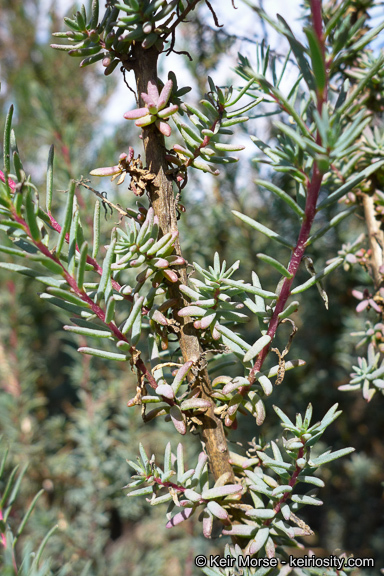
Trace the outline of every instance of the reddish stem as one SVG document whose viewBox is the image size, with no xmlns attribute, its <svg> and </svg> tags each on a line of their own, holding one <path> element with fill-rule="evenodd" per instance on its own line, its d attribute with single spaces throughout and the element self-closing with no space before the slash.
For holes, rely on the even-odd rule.
<svg viewBox="0 0 384 576">
<path fill-rule="evenodd" d="M 129 342 L 125 335 L 118 329 L 114 322 L 106 323 L 105 320 L 105 313 L 86 293 L 83 289 L 79 288 L 76 281 L 64 267 L 60 260 L 41 242 L 33 239 L 31 232 L 25 220 L 17 214 L 16 210 L 13 207 L 12 211 L 14 219 L 22 225 L 33 243 L 39 250 L 43 254 L 59 265 L 62 269 L 62 274 L 66 281 L 77 296 L 89 306 L 93 313 L 97 315 L 100 320 L 110 329 L 119 341 Z M 141 359 L 137 357 L 137 351 L 134 346 L 130 346 L 129 352 L 134 360 L 133 361 L 139 372 L 145 376 L 152 388 L 156 389 L 158 384 Z"/>
<path fill-rule="evenodd" d="M 87 256 L 86 262 L 94 267 L 95 272 L 102 276 L 102 268 L 95 259 L 88 255 Z M 48 215 L 52 226 L 59 234 L 62 228 L 52 215 L 50 211 L 48 211 Z M 111 278 L 111 282 L 112 286 L 119 294 L 122 287 L 115 279 Z M 134 302 L 133 296 L 128 294 L 124 294 L 124 299 L 130 302 Z M 147 314 L 149 311 L 148 307 L 142 306 L 142 313 L 143 315 Z M 69 244 L 69 233 L 66 233 L 65 240 Z M 80 248 L 76 243 L 76 249 L 79 254 L 80 252 Z"/>
<path fill-rule="evenodd" d="M 321 44 L 323 54 L 324 56 L 324 41 L 323 36 L 322 13 L 322 0 L 311 0 L 311 8 L 313 27 L 316 34 Z"/>
<path fill-rule="evenodd" d="M 275 514 L 280 512 L 282 506 L 290 496 L 291 492 L 286 491 L 274 507 Z M 301 471 L 301 468 L 296 464 L 295 469 L 289 481 L 288 485 L 293 488 L 297 482 L 297 478 Z M 304 446 L 298 450 L 297 460 L 303 458 L 304 452 Z M 264 522 L 265 527 L 266 526 L 270 525 L 273 519 L 269 519 Z"/>
<path fill-rule="evenodd" d="M 297 243 L 289 264 L 288 271 L 292 274 L 292 278 L 285 278 L 276 305 L 274 312 L 270 321 L 267 333 L 272 339 L 275 335 L 279 322 L 278 316 L 284 309 L 286 303 L 290 295 L 291 286 L 297 273 L 306 248 L 306 243 L 308 240 L 313 222 L 316 212 L 316 206 L 323 175 L 319 170 L 315 162 L 312 177 L 308 190 L 305 212 Z M 260 353 L 256 362 L 251 371 L 249 378 L 250 384 L 254 383 L 256 378 L 256 374 L 260 371 L 269 350 L 269 346 L 265 346 Z"/>
<path fill-rule="evenodd" d="M 96 260 L 89 256 L 87 256 L 87 263 L 92 265 L 97 273 L 101 276 L 102 274 L 102 267 L 98 264 Z M 58 233 L 61 233 L 62 228 L 52 215 L 50 211 L 48 211 L 48 215 L 52 226 Z M 111 283 L 115 290 L 120 291 L 121 285 L 115 280 L 111 278 Z M 69 244 L 69 233 L 66 233 L 65 240 Z M 133 301 L 133 297 L 126 297 L 127 300 Z M 79 247 L 76 243 L 76 250 L 80 253 Z"/>
<path fill-rule="evenodd" d="M 316 162 L 314 162 L 311 180 L 308 186 L 305 211 L 297 242 L 289 264 L 288 269 L 292 276 L 291 278 L 285 278 L 271 319 L 269 324 L 267 333 L 271 338 L 272 341 L 276 333 L 279 322 L 279 314 L 283 311 L 290 294 L 291 287 L 299 268 L 302 259 L 304 255 L 306 246 L 316 213 L 316 207 L 322 181 L 323 175 L 320 171 Z M 312 19 L 314 29 L 319 41 L 324 58 L 325 52 L 325 48 L 322 25 L 322 4 L 321 0 L 311 0 Z M 266 345 L 258 356 L 256 361 L 250 373 L 249 380 L 251 385 L 255 382 L 257 373 L 261 370 L 265 359 L 269 351 L 270 346 Z M 324 103 L 327 97 L 327 84 L 323 92 L 317 91 L 317 108 L 320 114 Z M 239 390 L 244 397 L 249 390 L 250 385 Z M 316 138 L 316 142 L 321 145 L 321 137 L 318 131 Z"/>
<path fill-rule="evenodd" d="M 169 488 L 170 487 L 180 492 L 185 492 L 186 488 L 182 486 L 180 486 L 172 482 L 168 481 L 164 482 L 158 477 L 153 477 L 153 481 L 157 484 L 163 487 Z M 150 477 L 148 475 L 147 480 L 148 481 Z"/>
</svg>

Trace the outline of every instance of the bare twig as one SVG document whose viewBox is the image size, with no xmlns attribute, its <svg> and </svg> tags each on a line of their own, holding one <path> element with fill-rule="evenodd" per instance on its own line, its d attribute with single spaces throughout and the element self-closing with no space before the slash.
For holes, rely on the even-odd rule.
<svg viewBox="0 0 384 576">
<path fill-rule="evenodd" d="M 215 24 L 218 28 L 222 28 L 223 26 L 224 25 L 220 25 L 216 14 L 212 6 L 209 1 L 210 0 L 205 0 L 205 2 L 209 9 L 213 17 Z"/>
<path fill-rule="evenodd" d="M 177 27 L 186 17 L 189 13 L 190 11 L 194 10 L 194 9 L 200 0 L 192 0 L 188 5 L 187 7 L 179 16 L 171 26 L 168 30 L 167 32 L 162 38 L 164 41 L 170 34 L 174 34 Z"/>
</svg>

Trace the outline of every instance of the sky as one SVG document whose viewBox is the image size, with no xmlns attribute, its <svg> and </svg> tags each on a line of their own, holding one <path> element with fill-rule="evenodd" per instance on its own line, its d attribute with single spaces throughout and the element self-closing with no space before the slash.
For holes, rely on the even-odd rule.
<svg viewBox="0 0 384 576">
<path fill-rule="evenodd" d="M 224 25 L 224 29 L 227 33 L 260 41 L 266 36 L 259 19 L 253 10 L 241 0 L 234 0 L 236 11 L 232 5 L 232 0 L 210 0 L 220 23 Z M 288 22 L 296 36 L 304 43 L 301 22 L 299 21 L 301 0 L 252 0 L 263 6 L 267 13 L 275 19 L 278 13 Z M 124 113 L 128 110 L 136 107 L 133 95 L 127 91 L 121 77 L 117 88 L 104 113 L 107 124 L 112 131 L 114 125 L 120 122 Z M 221 65 L 212 75 L 216 84 L 223 84 L 236 77 L 231 71 L 231 67 L 235 65 L 237 51 L 250 58 L 251 63 L 255 61 L 255 47 L 251 43 L 243 41 L 238 43 L 232 48 L 228 58 L 223 59 Z M 173 54 L 163 60 L 164 75 L 166 79 L 168 71 L 172 70 L 176 73 L 181 86 L 191 85 L 191 80 L 183 63 L 183 58 Z M 279 53 L 285 54 L 288 45 L 268 26 L 268 34 L 267 43 Z M 74 11 L 75 3 L 71 0 L 56 0 L 57 7 L 63 16 Z M 213 17 L 205 5 L 207 23 L 214 27 Z M 291 78 L 288 73 L 285 78 L 289 86 Z M 44 0 L 48 6 L 53 0 Z M 42 41 L 46 42 L 50 40 L 45 37 Z M 382 48 L 383 40 L 377 47 Z M 89 4 L 90 0 L 85 0 L 85 5 Z M 378 25 L 374 18 L 373 26 Z M 133 77 L 130 84 L 134 85 Z"/>
<path fill-rule="evenodd" d="M 240 0 L 235 0 L 237 11 L 233 9 L 231 0 L 211 0 L 212 5 L 218 17 L 219 22 L 224 25 L 224 30 L 230 34 L 250 38 L 259 41 L 265 36 L 260 24 L 260 20 L 252 10 Z M 105 111 L 105 116 L 108 122 L 113 124 L 119 122 L 124 112 L 135 106 L 133 95 L 128 94 L 125 86 L 121 81 L 119 88 L 111 99 Z M 300 0 L 268 0 L 265 4 L 267 12 L 275 18 L 277 12 L 286 19 L 296 33 L 300 32 L 301 28 L 296 18 L 300 12 L 299 8 Z M 212 74 L 217 84 L 226 82 L 230 76 L 235 77 L 236 75 L 230 72 L 230 67 L 234 65 L 237 51 L 249 57 L 251 62 L 255 60 L 255 46 L 247 42 L 241 42 L 233 48 L 228 58 L 223 60 L 221 67 Z M 176 72 L 180 86 L 190 85 L 190 77 L 182 64 L 184 58 L 177 55 L 172 55 L 164 61 L 165 77 L 170 69 Z M 275 49 L 286 48 L 281 46 L 281 40 L 273 31 L 269 30 L 268 43 Z M 214 26 L 212 16 L 207 8 L 207 22 Z"/>
<path fill-rule="evenodd" d="M 254 41 L 261 41 L 265 36 L 260 20 L 254 11 L 241 0 L 233 0 L 237 9 L 233 9 L 232 0 L 210 0 L 224 31 L 239 37 L 248 38 Z M 123 114 L 136 107 L 135 99 L 132 93 L 128 91 L 123 81 L 122 75 L 116 70 L 115 75 L 118 79 L 117 87 L 103 112 L 103 119 L 99 136 L 101 141 L 105 137 L 113 134 L 117 125 L 123 123 Z M 256 57 L 255 43 L 240 41 L 230 48 L 230 52 L 223 58 L 220 67 L 211 74 L 216 85 L 227 85 L 233 82 L 234 86 L 238 87 L 244 84 L 243 80 L 230 69 L 236 65 L 237 51 L 249 58 L 251 64 L 255 63 Z M 298 21 L 301 0 L 252 0 L 262 5 L 269 15 L 276 19 L 276 13 L 280 14 L 285 18 L 296 34 L 300 37 L 301 27 Z M 162 70 L 161 77 L 165 80 L 170 69 L 176 73 L 179 86 L 193 86 L 193 82 L 187 70 L 186 63 L 186 56 L 172 54 L 168 57 L 162 56 Z M 73 15 L 84 1 L 87 11 L 91 0 L 47 0 L 42 0 L 41 5 L 42 24 L 44 21 L 44 14 L 48 14 L 50 6 L 54 2 L 61 17 Z M 276 33 L 269 26 L 267 42 L 274 50 L 285 55 L 288 44 L 284 45 Z M 57 40 L 49 37 L 49 20 L 47 19 L 44 26 L 39 27 L 39 41 L 43 43 L 50 43 Z M 254 146 L 244 134 L 239 133 L 238 137 L 247 148 L 241 155 L 242 159 L 246 159 L 249 154 L 254 152 Z M 214 29 L 214 23 L 211 13 L 202 1 L 201 9 L 205 10 L 207 24 Z M 293 75 L 287 73 L 287 84 L 282 86 L 283 90 L 289 91 Z M 130 86 L 135 86 L 133 71 L 126 76 Z M 184 98 L 195 104 L 193 91 Z M 262 130 L 264 121 L 260 118 L 257 122 L 258 129 Z M 95 65 L 102 71 L 101 61 Z M 61 29 L 64 31 L 68 29 L 63 22 Z M 104 2 L 100 0 L 101 12 Z M 78 65 L 78 59 L 71 64 Z"/>
<path fill-rule="evenodd" d="M 227 33 L 260 41 L 265 35 L 259 19 L 253 10 L 241 0 L 234 0 L 236 11 L 232 5 L 232 0 L 210 0 L 220 23 L 224 25 L 224 29 Z M 298 38 L 302 40 L 301 24 L 299 20 L 301 0 L 257 0 L 271 17 L 276 18 L 276 14 L 280 14 L 288 23 Z M 104 115 L 107 125 L 112 130 L 114 125 L 120 122 L 124 113 L 135 106 L 134 96 L 128 92 L 121 77 L 116 91 L 105 110 Z M 217 84 L 223 84 L 237 76 L 230 71 L 236 60 L 236 55 L 238 51 L 249 58 L 251 62 L 255 62 L 255 46 L 247 42 L 238 42 L 232 49 L 228 57 L 223 59 L 221 65 L 212 75 Z M 173 70 L 177 75 L 180 86 L 191 85 L 191 80 L 180 56 L 172 55 L 163 61 L 165 79 L 169 70 Z M 287 44 L 282 44 L 281 39 L 269 26 L 267 43 L 279 53 L 285 54 Z M 57 7 L 63 15 L 73 12 L 75 4 L 72 0 L 56 0 Z M 213 28 L 214 24 L 212 17 L 207 7 L 205 6 L 207 21 Z M 44 0 L 48 7 L 52 0 Z M 41 41 L 48 42 L 49 38 L 43 37 Z M 290 80 L 288 73 L 286 77 L 289 84 Z M 87 6 L 90 0 L 85 0 Z"/>
</svg>

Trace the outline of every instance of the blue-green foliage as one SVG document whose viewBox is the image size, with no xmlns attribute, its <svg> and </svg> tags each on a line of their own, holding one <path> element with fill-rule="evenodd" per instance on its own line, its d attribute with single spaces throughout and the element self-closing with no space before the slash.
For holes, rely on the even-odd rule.
<svg viewBox="0 0 384 576">
<path fill-rule="evenodd" d="M 262 155 L 254 158 L 255 165 L 266 164 L 277 176 L 287 178 L 290 186 L 258 178 L 256 184 L 269 192 L 292 216 L 289 236 L 281 230 L 279 221 L 268 225 L 236 209 L 232 211 L 240 230 L 272 242 L 280 252 L 251 254 L 250 277 L 239 278 L 240 260 L 228 267 L 216 251 L 207 269 L 195 262 L 191 271 L 179 248 L 178 229 L 163 230 L 154 205 L 125 210 L 116 205 L 122 220 L 112 228 L 109 243 L 101 250 L 100 202 L 96 201 L 92 241 L 84 232 L 76 187 L 86 184 L 82 178 L 69 180 L 65 210 L 57 218 L 51 213 L 54 184 L 53 149 L 49 152 L 46 179 L 46 211 L 41 206 L 38 190 L 23 167 L 12 126 L 13 106 L 9 111 L 5 123 L 0 194 L 0 228 L 6 235 L 0 251 L 10 257 L 0 268 L 37 279 L 46 287 L 40 298 L 70 314 L 71 324 L 63 327 L 80 338 L 79 352 L 106 366 L 115 360 L 136 373 L 135 393 L 128 406 L 141 405 L 144 423 L 164 416 L 181 435 L 197 430 L 209 436 L 208 428 L 232 431 L 249 413 L 259 427 L 267 417 L 267 401 L 284 378 L 286 371 L 304 365 L 304 360 L 285 360 L 295 333 L 300 301 L 289 299 L 316 286 L 327 309 L 330 301 L 321 281 L 342 265 L 346 269 L 358 263 L 368 268 L 368 256 L 361 253 L 359 238 L 339 248 L 333 245 L 321 267 L 304 253 L 308 247 L 315 252 L 325 234 L 329 236 L 359 209 L 357 197 L 370 198 L 382 184 L 383 140 L 381 128 L 369 129 L 374 109 L 370 105 L 371 93 L 382 87 L 384 57 L 361 52 L 381 31 L 384 25 L 362 32 L 343 15 L 342 4 L 325 7 L 324 32 L 320 35 L 309 18 L 305 44 L 299 41 L 283 18 L 271 19 L 261 8 L 252 8 L 288 42 L 291 48 L 281 65 L 263 42 L 257 46 L 256 64 L 240 54 L 236 71 L 245 84 L 237 88 L 217 86 L 208 76 L 209 90 L 197 106 L 181 100 L 189 90 L 178 88 L 175 73 L 169 75 L 174 89 L 169 101 L 180 107 L 180 115 L 173 115 L 181 142 L 170 151 L 158 145 L 169 166 L 166 176 L 177 184 L 179 196 L 195 169 L 218 177 L 217 165 L 235 164 L 239 158 L 227 154 L 245 148 L 232 141 L 232 126 L 249 122 L 245 114 L 257 106 L 262 115 L 280 115 L 273 123 L 274 136 L 267 144 L 256 135 L 250 137 Z M 214 449 L 208 441 L 194 468 L 185 469 L 182 444 L 173 455 L 170 442 L 166 445 L 163 468 L 156 464 L 155 455 L 149 458 L 141 442 L 139 463 L 128 460 L 135 473 L 128 481 L 129 496 L 148 496 L 150 506 L 168 503 L 166 528 L 173 527 L 199 512 L 204 537 L 211 537 L 216 522 L 222 534 L 244 541 L 242 552 L 250 556 L 287 559 L 287 547 L 298 546 L 298 538 L 313 532 L 296 514 L 304 505 L 321 506 L 316 492 L 326 484 L 317 474 L 318 468 L 352 452 L 353 447 L 332 451 L 319 442 L 326 428 L 340 415 L 336 403 L 319 422 L 311 425 L 312 405 L 293 422 L 279 406 L 274 407 L 285 431 L 269 443 L 261 438 L 228 453 L 233 474 L 226 472 L 211 482 L 208 457 L 223 457 L 227 446 Z M 55 34 L 73 43 L 53 47 L 83 58 L 81 67 L 102 60 L 107 76 L 120 64 L 129 69 L 136 55 L 147 50 L 160 52 L 168 40 L 173 51 L 175 28 L 194 6 L 184 1 L 109 2 L 99 23 L 99 5 L 93 0 L 90 17 L 84 7 L 66 22 L 72 32 Z M 103 406 L 93 424 L 80 413 L 71 433 L 76 446 L 71 463 L 87 454 L 84 483 L 89 491 L 88 514 L 97 499 L 90 474 L 97 475 L 107 497 L 115 488 L 113 467 L 101 457 L 92 462 L 90 446 L 99 443 L 108 454 L 113 450 Z M 364 331 L 362 345 L 367 345 L 367 358 L 359 358 L 349 383 L 339 389 L 361 391 L 368 402 L 378 390 L 383 392 L 382 326 L 376 322 Z M 8 534 L 4 554 L 4 566 L 12 566 L 12 538 L 6 523 L 20 481 L 13 470 L 2 497 L 2 534 Z M 49 565 L 39 564 L 40 553 L 29 563 L 30 551 L 18 574 L 48 575 Z M 376 294 L 361 292 L 361 308 L 383 314 L 378 285 Z M 163 168 L 141 185 L 151 199 L 164 192 L 155 177 L 164 178 Z M 277 330 L 286 321 L 293 329 L 283 350 L 276 349 Z M 229 359 L 235 367 L 209 381 L 217 369 L 217 358 Z M 290 59 L 296 62 L 296 76 L 288 87 L 284 79 Z M 185 334 L 199 344 L 191 357 L 182 345 Z M 85 405 L 95 407 L 86 384 L 79 393 Z M 278 354 L 278 364 L 267 367 L 263 364 L 270 350 Z M 84 506 L 82 489 L 70 495 L 73 504 Z M 269 270 L 266 282 L 259 279 L 259 264 Z M 383 194 L 377 194 L 375 219 L 383 205 Z M 300 278 L 300 263 L 305 261 L 309 279 Z M 279 574 L 270 569 L 252 570 L 248 574 Z M 100 511 L 96 524 L 106 526 L 105 511 Z M 208 576 L 228 573 L 206 568 Z M 96 550 L 103 557 L 103 535 Z M 239 546 L 225 551 L 238 557 Z M 85 337 L 97 342 L 96 347 L 86 345 Z M 247 330 L 248 319 L 253 327 L 252 338 Z M 145 138 L 155 137 L 150 125 Z M 113 204 L 97 192 L 104 205 Z M 133 172 L 127 163 L 124 176 Z M 382 276 L 383 268 L 371 263 Z M 202 234 L 209 229 L 202 222 Z"/>
</svg>

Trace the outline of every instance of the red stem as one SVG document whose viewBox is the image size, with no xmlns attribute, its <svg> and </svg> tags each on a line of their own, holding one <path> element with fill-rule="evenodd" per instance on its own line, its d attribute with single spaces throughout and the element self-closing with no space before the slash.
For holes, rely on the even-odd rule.
<svg viewBox="0 0 384 576">
<path fill-rule="evenodd" d="M 322 0 L 311 0 L 311 8 L 313 27 L 319 42 L 322 54 L 323 61 L 326 72 L 327 70 L 327 64 L 325 56 L 325 40 L 323 35 L 322 12 Z M 318 97 L 317 110 L 321 116 L 323 102 L 327 99 L 327 82 L 323 92 L 318 92 Z M 320 143 L 320 137 L 318 133 L 317 139 L 317 143 Z"/>
<path fill-rule="evenodd" d="M 83 300 L 105 325 L 108 326 L 115 336 L 120 341 L 129 342 L 125 335 L 118 329 L 114 322 L 106 323 L 105 320 L 105 313 L 86 293 L 83 289 L 79 288 L 75 279 L 68 272 L 64 267 L 60 260 L 41 242 L 33 239 L 31 232 L 25 220 L 17 214 L 16 210 L 13 207 L 12 211 L 14 219 L 22 225 L 31 240 L 41 253 L 55 262 L 63 269 L 63 276 L 76 295 Z M 145 376 L 152 388 L 157 389 L 157 383 L 151 373 L 140 358 L 134 359 L 137 355 L 137 351 L 135 347 L 131 345 L 129 352 L 134 360 L 134 363 L 139 372 Z"/>
<path fill-rule="evenodd" d="M 87 256 L 87 263 L 92 265 L 97 273 L 101 276 L 102 274 L 102 267 L 98 264 L 96 260 L 89 256 Z M 59 223 L 55 219 L 52 215 L 50 211 L 48 211 L 48 215 L 51 224 L 54 229 L 59 233 L 61 233 L 61 227 Z M 115 290 L 120 291 L 121 285 L 115 280 L 111 278 L 111 283 Z M 66 233 L 65 240 L 69 244 L 69 233 Z M 125 296 L 127 300 L 133 301 L 133 297 Z M 80 253 L 79 247 L 76 243 L 76 250 Z"/>
<path fill-rule="evenodd" d="M 271 342 L 275 335 L 278 327 L 279 321 L 278 315 L 283 311 L 290 294 L 291 287 L 299 268 L 302 259 L 304 255 L 306 246 L 316 213 L 316 207 L 322 181 L 323 175 L 320 171 L 316 162 L 314 161 L 312 175 L 307 191 L 305 212 L 301 227 L 296 245 L 288 267 L 289 272 L 292 274 L 292 278 L 285 278 L 279 295 L 277 301 L 275 309 L 269 324 L 267 333 L 271 338 Z M 324 58 L 325 56 L 325 47 L 322 24 L 322 0 L 311 0 L 311 6 L 313 27 L 318 38 Z M 250 373 L 249 379 L 250 385 L 240 390 L 243 397 L 248 392 L 251 385 L 255 382 L 257 373 L 261 370 L 265 359 L 269 351 L 269 344 L 262 349 Z M 320 114 L 324 103 L 327 97 L 327 84 L 323 92 L 317 91 L 317 108 Z M 321 146 L 321 137 L 318 131 L 316 138 L 316 142 Z"/>
<path fill-rule="evenodd" d="M 323 36 L 322 13 L 322 0 L 311 0 L 311 8 L 313 27 L 316 34 L 321 43 L 322 49 L 324 55 L 324 41 Z"/>
<path fill-rule="evenodd" d="M 169 481 L 164 482 L 158 477 L 153 477 L 153 481 L 157 484 L 163 487 L 169 488 L 170 487 L 180 492 L 185 492 L 186 488 L 184 487 Z M 147 476 L 147 481 L 149 480 L 150 476 Z"/>
<path fill-rule="evenodd" d="M 276 514 L 280 511 L 282 506 L 286 500 L 291 496 L 291 492 L 286 491 L 274 507 L 274 511 Z M 295 469 L 289 481 L 288 485 L 293 488 L 297 482 L 297 478 L 301 471 L 301 468 L 296 464 Z M 303 458 L 304 452 L 304 446 L 298 450 L 297 459 Z M 264 522 L 265 527 L 266 526 L 270 525 L 273 519 L 269 519 Z"/>
<path fill-rule="evenodd" d="M 291 286 L 297 273 L 306 248 L 306 243 L 309 237 L 314 218 L 316 214 L 316 206 L 323 175 L 319 170 L 316 163 L 314 163 L 313 172 L 307 194 L 307 198 L 304 216 L 297 243 L 289 264 L 288 271 L 292 274 L 292 278 L 285 278 L 276 305 L 274 312 L 270 321 L 267 333 L 272 339 L 275 335 L 279 322 L 278 316 L 284 309 L 286 303 L 290 295 Z M 257 372 L 260 371 L 269 350 L 269 346 L 265 346 L 259 355 L 257 360 L 250 373 L 249 379 L 251 386 L 255 381 Z"/>
<path fill-rule="evenodd" d="M 94 267 L 95 272 L 97 272 L 101 277 L 102 273 L 102 268 L 95 259 L 88 255 L 87 256 L 86 262 Z M 48 211 L 48 215 L 52 226 L 59 234 L 61 231 L 61 227 L 59 223 L 55 219 L 52 215 L 50 211 Z M 115 279 L 111 278 L 111 282 L 112 286 L 119 294 L 122 287 Z M 124 294 L 124 299 L 130 302 L 134 302 L 133 296 L 128 294 Z M 142 313 L 143 315 L 147 314 L 149 311 L 148 307 L 142 306 Z M 69 244 L 69 233 L 66 233 L 65 240 Z M 80 248 L 76 243 L 76 249 L 79 254 L 80 252 Z"/>
</svg>

